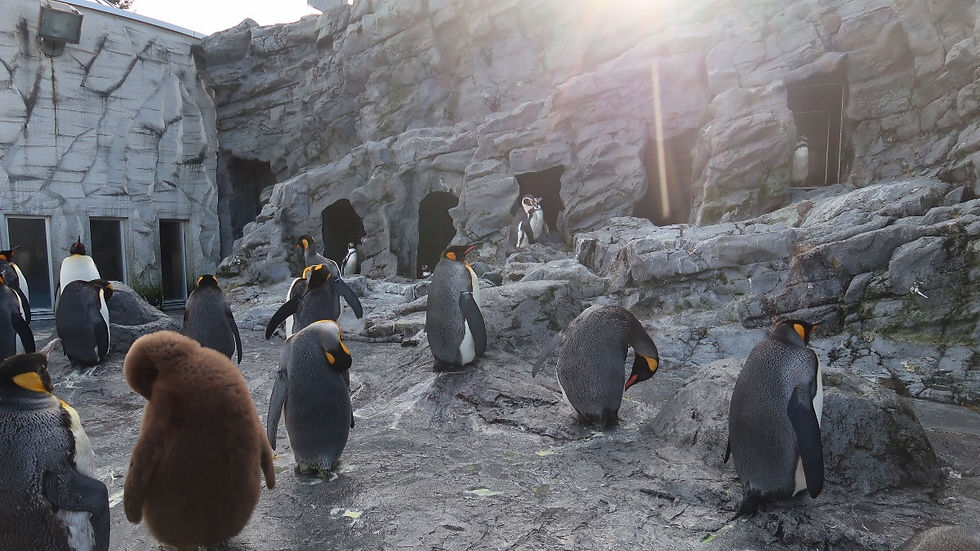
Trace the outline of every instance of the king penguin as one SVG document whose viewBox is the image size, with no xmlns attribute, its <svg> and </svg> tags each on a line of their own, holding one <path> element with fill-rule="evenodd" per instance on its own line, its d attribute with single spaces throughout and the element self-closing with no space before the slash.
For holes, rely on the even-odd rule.
<svg viewBox="0 0 980 551">
<path fill-rule="evenodd" d="M 342 277 L 350 277 L 356 274 L 358 259 L 358 254 L 353 242 L 348 242 L 348 249 L 341 266 Z"/>
<path fill-rule="evenodd" d="M 951 525 L 949 526 L 938 526 L 920 532 L 904 543 L 897 551 L 980 551 L 980 527 L 963 525 L 957 526 Z"/>
<path fill-rule="evenodd" d="M 823 400 L 822 371 L 816 354 L 808 346 L 809 338 L 817 326 L 801 320 L 787 320 L 777 323 L 768 336 L 756 345 L 749 354 L 737 379 L 731 399 L 729 418 L 729 442 L 724 461 L 733 455 L 737 474 L 742 483 L 744 497 L 736 516 L 755 513 L 761 503 L 768 500 L 788 498 L 806 489 L 813 499 L 822 491 L 824 472 L 820 426 Z"/>
<path fill-rule="evenodd" d="M 44 354 L 32 353 L 13 356 L 0 363 L 0 486 L 0 523 L 3 533 L 0 548 L 15 550 L 39 549 L 72 551 L 89 550 L 104 551 L 109 548 L 110 523 L 108 493 L 105 484 L 96 479 L 95 455 L 75 410 L 52 394 L 53 387 L 46 367 L 47 359 Z"/>
<path fill-rule="evenodd" d="M 557 367 L 557 377 L 564 396 L 584 422 L 608 426 L 616 423 L 624 391 L 636 383 L 651 378 L 659 367 L 659 355 L 655 343 L 634 315 L 623 307 L 595 305 L 585 310 L 548 344 L 535 364 L 531 376 L 536 375 L 548 355 L 560 344 Z M 624 365 L 627 355 L 627 346 L 634 349 L 635 357 L 629 379 L 624 376 Z"/>
<path fill-rule="evenodd" d="M 807 139 L 805 135 L 801 135 L 797 141 L 793 151 L 791 167 L 791 183 L 796 186 L 804 185 L 809 172 L 809 149 Z"/>
<path fill-rule="evenodd" d="M 90 281 L 102 278 L 93 259 L 86 254 L 86 248 L 82 243 L 79 236 L 78 240 L 70 247 L 69 256 L 63 259 L 60 269 L 55 301 L 55 311 L 58 308 L 60 297 L 65 287 L 73 281 Z"/>
<path fill-rule="evenodd" d="M 231 358 L 236 351 L 239 365 L 242 357 L 242 344 L 238 328 L 228 303 L 215 277 L 211 273 L 198 277 L 196 287 L 187 298 L 183 316 L 183 333 L 202 345 L 219 351 Z"/>
<path fill-rule="evenodd" d="M 270 399 L 267 420 L 267 436 L 273 449 L 277 448 L 277 432 L 280 414 L 284 413 L 288 438 L 296 461 L 297 473 L 328 475 L 343 451 L 354 423 L 349 390 L 349 369 L 352 363 L 351 352 L 342 340 L 340 327 L 335 321 L 323 320 L 313 323 L 300 330 L 286 341 L 281 351 L 278 375 Z"/>
<path fill-rule="evenodd" d="M 276 328 L 292 316 L 292 331 L 296 332 L 317 320 L 337 320 L 341 312 L 340 298 L 343 297 L 353 310 L 359 320 L 363 315 L 362 307 L 355 293 L 342 279 L 335 278 L 324 265 L 313 265 L 303 272 L 306 279 L 305 288 L 300 292 L 296 281 L 291 287 L 290 295 L 294 295 L 274 313 L 266 327 L 266 339 L 270 339 Z"/>
<path fill-rule="evenodd" d="M 246 525 L 259 499 L 262 473 L 269 489 L 275 486 L 273 456 L 246 383 L 240 371 L 225 355 L 171 331 L 160 331 L 140 337 L 134 342 L 124 361 L 123 369 L 128 384 L 146 399 L 139 436 L 131 455 L 129 470 L 125 480 L 123 501 L 126 518 L 135 524 L 144 519 L 151 533 L 160 542 L 180 548 L 215 545 L 238 534 Z"/>
<path fill-rule="evenodd" d="M 450 370 L 466 365 L 485 352 L 487 341 L 485 322 L 479 305 L 479 281 L 474 271 L 465 260 L 466 256 L 480 244 L 448 247 L 443 253 L 432 274 L 428 292 L 425 327 L 434 361 L 433 370 L 438 371 Z"/>
<path fill-rule="evenodd" d="M 61 341 L 64 352 L 74 367 L 99 365 L 108 354 L 110 342 L 110 324 L 107 303 L 111 298 L 113 291 L 112 285 L 107 280 L 97 279 L 90 281 L 72 281 L 62 291 L 60 305 L 55 312 L 56 331 Z"/>
<path fill-rule="evenodd" d="M 532 214 L 536 208 L 534 196 L 529 195 L 524 195 L 521 199 L 520 210 L 515 216 L 512 226 L 512 234 L 515 240 L 514 245 L 515 249 L 521 249 L 525 248 L 531 244 L 535 243 L 535 238 L 540 236 L 534 232 L 532 225 Z"/>
<path fill-rule="evenodd" d="M 0 357 L 7 358 L 23 352 L 35 352 L 36 348 L 33 333 L 24 317 L 23 308 L 19 294 L 6 285 L 5 278 L 6 271 L 1 271 L 0 276 Z"/>
<path fill-rule="evenodd" d="M 14 252 L 20 247 L 15 247 L 11 249 L 0 251 L 0 273 L 4 273 L 4 279 L 7 285 L 13 289 L 19 295 L 22 305 L 22 312 L 27 323 L 31 323 L 31 314 L 29 298 L 30 294 L 27 280 L 20 268 L 13 260 Z"/>
</svg>

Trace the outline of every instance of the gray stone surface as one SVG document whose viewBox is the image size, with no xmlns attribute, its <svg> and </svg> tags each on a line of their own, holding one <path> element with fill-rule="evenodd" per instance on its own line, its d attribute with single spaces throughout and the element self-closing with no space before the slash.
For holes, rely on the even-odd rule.
<svg viewBox="0 0 980 551">
<path fill-rule="evenodd" d="M 110 352 L 121 357 L 126 353 L 134 341 L 142 335 L 164 330 L 168 330 L 180 332 L 182 325 L 160 310 L 151 305 L 128 286 L 118 281 L 112 281 L 113 293 L 111 298 L 107 303 L 109 311 L 110 327 Z"/>
<path fill-rule="evenodd" d="M 842 78 L 845 90 L 842 180 L 849 187 L 905 181 L 916 175 L 936 176 L 977 193 L 980 129 L 972 116 L 977 110 L 977 8 L 974 2 L 931 4 L 917 0 L 761 2 L 748 9 L 699 1 L 667 10 L 637 2 L 596 8 L 587 3 L 458 0 L 407 7 L 388 0 L 336 6 L 296 23 L 266 28 L 245 24 L 207 38 L 203 44 L 208 76 L 214 87 L 223 151 L 236 157 L 268 161 L 281 187 L 234 248 L 234 257 L 249 262 L 246 281 L 270 282 L 284 278 L 282 247 L 300 233 L 319 233 L 319 212 L 333 201 L 348 197 L 365 223 L 364 272 L 376 276 L 414 274 L 418 202 L 431 191 L 451 191 L 461 200 L 451 213 L 461 240 L 485 240 L 490 257 L 506 249 L 506 230 L 518 192 L 515 176 L 562 166 L 560 234 L 569 244 L 580 231 L 602 229 L 612 217 L 631 214 L 657 172 L 656 162 L 644 161 L 646 144 L 677 139 L 678 154 L 690 153 L 692 221 L 702 225 L 751 219 L 789 204 L 796 192 L 788 187 L 790 151 L 799 130 L 787 103 L 787 87 Z M 538 32 L 539 21 L 548 21 L 548 32 Z"/>
</svg>

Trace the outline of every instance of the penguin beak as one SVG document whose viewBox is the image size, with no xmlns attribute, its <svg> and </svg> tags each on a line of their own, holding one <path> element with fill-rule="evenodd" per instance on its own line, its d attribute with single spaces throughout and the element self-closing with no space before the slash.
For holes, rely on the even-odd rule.
<svg viewBox="0 0 980 551">
<path fill-rule="evenodd" d="M 481 243 L 473 243 L 469 245 L 468 245 L 465 251 L 463 256 L 467 255 L 473 250 L 481 245 Z"/>
<path fill-rule="evenodd" d="M 626 382 L 625 386 L 624 391 L 629 389 L 630 387 L 638 382 L 639 382 L 639 377 L 635 374 L 634 374 L 630 376 L 630 377 Z"/>
</svg>

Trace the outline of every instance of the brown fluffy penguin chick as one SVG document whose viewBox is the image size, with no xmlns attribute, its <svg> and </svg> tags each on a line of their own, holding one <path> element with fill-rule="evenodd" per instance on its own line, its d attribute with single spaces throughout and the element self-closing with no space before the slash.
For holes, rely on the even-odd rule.
<svg viewBox="0 0 980 551">
<path fill-rule="evenodd" d="M 170 331 L 162 331 L 141 337 L 134 342 L 124 361 L 124 371 L 128 384 L 147 399 L 139 438 L 133 450 L 124 491 L 124 507 L 127 519 L 136 524 L 144 518 L 151 533 L 160 542 L 178 547 L 210 546 L 237 535 L 246 525 L 259 499 L 262 472 L 270 489 L 275 485 L 273 456 L 246 384 L 237 367 L 222 353 L 202 346 L 192 339 Z"/>
</svg>

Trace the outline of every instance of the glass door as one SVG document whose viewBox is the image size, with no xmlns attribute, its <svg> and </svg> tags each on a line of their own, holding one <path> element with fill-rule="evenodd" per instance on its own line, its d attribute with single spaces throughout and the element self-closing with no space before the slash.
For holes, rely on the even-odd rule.
<svg viewBox="0 0 980 551">
<path fill-rule="evenodd" d="M 52 287 L 51 257 L 48 239 L 48 222 L 47 218 L 29 217 L 7 217 L 7 224 L 10 248 L 19 247 L 14 254 L 14 261 L 19 267 L 28 283 L 30 295 L 31 310 L 51 310 L 53 302 Z"/>
<path fill-rule="evenodd" d="M 160 236 L 162 279 L 162 290 L 164 302 L 185 300 L 187 296 L 187 290 L 185 270 L 185 259 L 183 221 L 177 220 L 160 220 Z"/>
<path fill-rule="evenodd" d="M 122 220 L 109 218 L 90 218 L 91 248 L 89 252 L 95 263 L 103 279 L 126 283 L 125 274 L 125 254 L 122 235 Z"/>
</svg>

